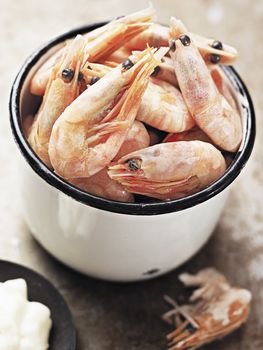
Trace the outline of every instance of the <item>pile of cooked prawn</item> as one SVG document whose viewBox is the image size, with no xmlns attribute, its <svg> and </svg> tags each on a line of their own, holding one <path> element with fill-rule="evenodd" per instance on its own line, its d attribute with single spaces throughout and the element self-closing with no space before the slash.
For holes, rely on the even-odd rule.
<svg viewBox="0 0 263 350">
<path fill-rule="evenodd" d="M 136 194 L 163 200 L 177 199 L 200 191 L 222 176 L 227 167 L 225 153 L 235 153 L 239 148 L 242 138 L 242 125 L 236 102 L 218 64 L 232 64 L 238 55 L 235 49 L 217 40 L 209 39 L 190 32 L 181 21 L 171 17 L 170 28 L 154 23 L 155 9 L 150 8 L 116 19 L 92 31 L 68 41 L 40 67 L 31 80 L 30 90 L 32 94 L 43 96 L 42 102 L 35 116 L 28 117 L 25 122 L 25 132 L 31 146 L 40 159 L 53 171 L 68 182 L 85 191 L 109 199 L 133 203 Z"/>
</svg>

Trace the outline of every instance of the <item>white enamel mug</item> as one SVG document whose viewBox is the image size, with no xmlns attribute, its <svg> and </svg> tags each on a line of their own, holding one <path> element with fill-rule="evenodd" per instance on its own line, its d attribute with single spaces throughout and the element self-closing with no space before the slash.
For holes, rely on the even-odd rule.
<svg viewBox="0 0 263 350">
<path fill-rule="evenodd" d="M 223 176 L 204 190 L 184 198 L 167 202 L 135 203 L 126 203 L 108 200 L 84 192 L 71 185 L 48 169 L 35 154 L 28 143 L 22 131 L 22 119 L 30 113 L 34 113 L 40 101 L 29 92 L 29 83 L 32 76 L 39 66 L 55 51 L 60 47 L 62 42 L 80 33 L 84 33 L 100 26 L 100 23 L 83 27 L 64 34 L 54 39 L 32 54 L 23 65 L 16 78 L 12 88 L 10 99 L 10 121 L 15 140 L 24 158 L 20 168 L 20 172 L 24 217 L 33 235 L 46 250 L 63 263 L 85 274 L 98 278 L 114 281 L 137 281 L 159 276 L 177 267 L 196 253 L 210 237 L 217 223 L 225 203 L 230 185 L 241 171 L 251 154 L 255 137 L 255 118 L 252 101 L 244 84 L 232 66 L 222 68 L 239 106 L 243 125 L 243 141 L 231 164 Z"/>
</svg>

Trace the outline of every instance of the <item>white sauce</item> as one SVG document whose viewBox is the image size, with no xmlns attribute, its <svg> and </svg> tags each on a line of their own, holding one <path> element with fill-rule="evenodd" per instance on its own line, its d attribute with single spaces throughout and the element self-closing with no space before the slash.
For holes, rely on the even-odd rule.
<svg viewBox="0 0 263 350">
<path fill-rule="evenodd" d="M 0 283 L 0 350 L 48 350 L 48 340 L 52 322 L 50 316 L 50 310 L 44 305 L 38 302 L 29 302 L 27 299 L 27 286 L 25 280 L 21 279 L 16 279 Z"/>
</svg>

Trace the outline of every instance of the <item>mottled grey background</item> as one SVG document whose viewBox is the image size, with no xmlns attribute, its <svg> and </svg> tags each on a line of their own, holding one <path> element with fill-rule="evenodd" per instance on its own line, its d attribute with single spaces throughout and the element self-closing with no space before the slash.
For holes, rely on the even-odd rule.
<svg viewBox="0 0 263 350">
<path fill-rule="evenodd" d="M 161 322 L 159 316 L 168 309 L 161 299 L 164 293 L 176 296 L 181 295 L 181 286 L 177 280 L 178 271 L 147 283 L 119 285 L 102 282 L 84 277 L 64 267 L 48 255 L 31 237 L 20 214 L 19 203 L 17 157 L 20 157 L 12 139 L 9 128 L 7 103 L 11 84 L 22 62 L 34 49 L 51 37 L 77 26 L 92 22 L 111 18 L 137 10 L 147 5 L 146 1 L 97 0 L 93 1 L 88 0 L 70 1 L 55 0 L 36 1 L 30 0 L 14 1 L 0 0 L 0 73 L 0 163 L 0 258 L 12 260 L 32 267 L 47 277 L 61 291 L 71 308 L 79 336 L 78 350 L 158 350 L 166 348 L 164 336 L 170 328 Z M 256 146 L 250 162 L 234 186 L 226 207 L 212 238 L 202 251 L 184 266 L 180 270 L 196 271 L 200 268 L 212 265 L 224 272 L 233 283 L 249 288 L 254 296 L 252 312 L 247 324 L 235 333 L 222 341 L 206 347 L 211 350 L 263 350 L 263 219 L 262 206 L 263 160 L 262 155 L 263 139 L 262 100 L 263 82 L 262 68 L 263 58 L 262 34 L 263 30 L 263 0 L 235 0 L 227 1 L 197 0 L 193 1 L 161 0 L 152 2 L 157 8 L 160 22 L 168 22 L 169 16 L 173 15 L 183 19 L 192 31 L 215 37 L 236 46 L 240 54 L 236 67 L 246 83 L 251 93 L 257 114 L 258 130 Z"/>
</svg>

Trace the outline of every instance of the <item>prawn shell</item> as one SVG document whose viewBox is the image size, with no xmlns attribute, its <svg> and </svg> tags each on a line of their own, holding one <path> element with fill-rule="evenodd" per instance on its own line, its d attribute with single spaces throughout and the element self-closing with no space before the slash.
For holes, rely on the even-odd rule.
<svg viewBox="0 0 263 350">
<path fill-rule="evenodd" d="M 136 119 L 142 121 L 151 126 L 157 129 L 168 132 L 181 132 L 192 128 L 195 123 L 189 112 L 181 94 L 177 88 L 166 82 L 152 77 L 142 98 L 142 100 Z"/>
<path fill-rule="evenodd" d="M 196 349 L 215 340 L 222 338 L 241 326 L 248 318 L 252 296 L 250 292 L 244 288 L 232 287 L 224 276 L 213 268 L 206 268 L 193 275 L 186 273 L 179 275 L 179 278 L 186 287 L 195 288 L 189 299 L 190 303 L 185 305 L 178 305 L 171 297 L 166 297 L 166 301 L 170 303 L 174 308 L 163 315 L 163 319 L 169 323 L 171 322 L 171 318 L 176 314 L 178 315 L 176 329 L 167 335 L 168 345 L 170 350 L 178 350 Z"/>
<path fill-rule="evenodd" d="M 216 86 L 207 67 L 200 54 L 192 41 L 190 45 L 185 46 L 177 39 L 177 49 L 171 53 L 179 85 L 186 104 L 197 125 L 210 137 L 217 146 L 227 151 L 233 152 L 237 151 L 242 139 L 242 129 L 241 120 L 238 112 L 230 106 L 226 99 L 221 95 Z"/>
<path fill-rule="evenodd" d="M 147 148 L 127 155 L 119 160 L 117 164 L 109 167 L 109 176 L 123 185 L 128 191 L 164 200 L 176 199 L 198 191 L 204 188 L 217 179 L 222 176 L 226 168 L 225 160 L 220 151 L 210 144 L 202 141 L 179 141 L 181 142 L 166 143 L 155 145 Z M 140 161 L 140 168 L 136 171 L 133 169 L 129 169 L 129 161 L 134 159 Z"/>
</svg>

